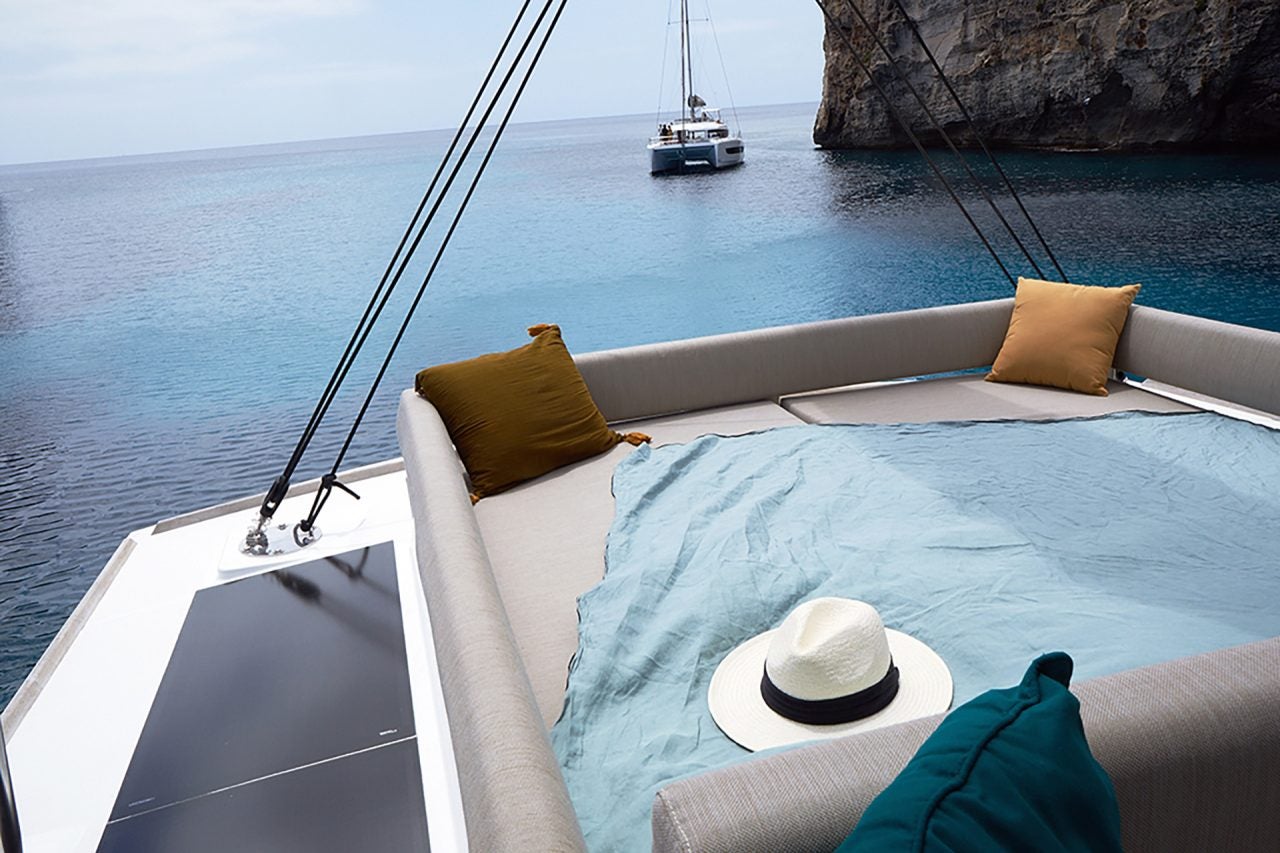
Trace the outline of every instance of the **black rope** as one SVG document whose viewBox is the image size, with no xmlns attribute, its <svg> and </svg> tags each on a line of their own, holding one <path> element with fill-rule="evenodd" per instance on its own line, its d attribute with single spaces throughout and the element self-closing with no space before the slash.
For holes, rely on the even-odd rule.
<svg viewBox="0 0 1280 853">
<path fill-rule="evenodd" d="M 688 93 L 692 86 L 691 76 L 688 72 L 687 59 L 688 53 L 687 0 L 680 0 L 681 12 L 681 99 L 681 119 L 685 120 L 688 114 Z"/>
<path fill-rule="evenodd" d="M 696 93 L 693 76 L 693 49 L 691 33 L 689 26 L 688 0 L 682 0 L 685 36 L 685 60 L 688 66 L 688 86 L 689 96 L 687 101 L 691 101 Z M 695 118 L 691 104 L 687 102 L 688 116 L 691 121 Z M 686 140 L 689 133 L 686 129 Z M 682 156 L 685 150 L 682 149 Z"/>
<path fill-rule="evenodd" d="M 360 348 L 357 342 L 361 335 L 378 318 L 374 308 L 387 285 L 389 278 L 443 173 L 501 62 L 532 1 L 525 0 L 492 63 L 400 240 L 347 345 L 326 386 L 283 471 L 273 484 L 262 504 L 260 514 L 263 519 L 270 519 L 287 493 L 289 482 L 352 366 Z M 398 275 L 390 287 L 394 288 Z"/>
<path fill-rule="evenodd" d="M 297 525 L 304 534 L 310 531 L 335 486 L 351 492 L 337 480 L 337 471 L 345 457 L 419 305 L 498 145 L 560 19 L 568 0 L 561 1 L 500 123 L 421 284 L 413 300 L 336 458 L 329 473 L 323 477 L 321 487 L 316 493 L 310 514 Z M 553 0 L 548 0 L 548 5 L 543 11 L 530 34 L 532 39 Z M 486 112 L 482 125 L 496 104 L 496 100 Z M 518 57 L 508 76 L 513 72 L 520 61 Z"/>
<path fill-rule="evenodd" d="M 834 18 L 822 0 L 815 0 L 829 25 L 843 36 L 852 57 L 879 93 L 893 116 L 902 127 L 917 150 L 943 184 L 948 193 L 987 250 L 1011 284 L 1016 284 L 1016 281 L 978 225 L 960 199 L 951 183 L 937 165 L 875 77 L 865 62 L 860 58 L 849 34 Z"/>
<path fill-rule="evenodd" d="M 995 202 L 978 176 L 930 109 L 927 103 L 903 71 L 895 58 L 854 0 L 844 0 L 846 6 L 857 18 L 870 35 L 881 52 L 888 60 L 895 73 L 912 95 L 920 106 L 928 120 L 956 158 L 1006 231 L 1029 262 L 1039 278 L 1044 279 L 1045 275 L 1034 258 Z"/>
<path fill-rule="evenodd" d="M 990 150 L 987 144 L 979 132 L 968 110 L 956 92 L 919 30 L 917 25 L 905 8 L 900 0 L 894 0 L 895 5 L 907 22 L 915 37 L 953 100 L 959 108 L 971 133 L 1000 176 L 1015 202 L 1056 269 L 1063 282 L 1069 282 L 1068 277 L 1022 201 L 1012 182 Z"/>
<path fill-rule="evenodd" d="M 357 351 L 362 348 L 372 330 L 373 324 L 381 315 L 424 237 L 484 130 L 497 105 L 534 39 L 555 0 L 546 0 L 542 9 L 467 142 L 444 185 L 396 271 L 390 286 L 383 295 L 373 315 L 373 320 L 363 332 L 357 345 Z"/>
<path fill-rule="evenodd" d="M 525 0 L 516 18 L 455 134 L 394 253 L 350 341 L 339 365 L 347 364 L 335 384 L 332 379 L 333 393 L 326 389 L 329 400 L 322 411 L 318 405 L 319 418 L 315 414 L 304 433 L 305 440 L 309 442 L 325 413 L 337 388 L 345 379 L 346 372 L 354 361 L 352 352 L 361 331 L 369 320 L 370 313 L 373 309 L 405 246 L 456 148 L 472 118 L 484 92 L 491 81 L 532 0 Z"/>
</svg>

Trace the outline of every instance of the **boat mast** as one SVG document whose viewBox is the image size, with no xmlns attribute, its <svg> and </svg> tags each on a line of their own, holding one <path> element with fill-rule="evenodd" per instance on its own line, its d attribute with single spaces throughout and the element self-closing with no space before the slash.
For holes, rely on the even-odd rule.
<svg viewBox="0 0 1280 853">
<path fill-rule="evenodd" d="M 691 102 L 696 93 L 693 82 L 692 67 L 692 45 L 689 25 L 688 0 L 682 0 L 682 37 L 683 53 L 682 60 L 687 66 L 688 93 L 685 97 L 685 107 L 688 111 L 689 120 L 693 119 L 693 107 Z M 682 66 L 682 79 L 685 75 L 685 68 Z"/>
<path fill-rule="evenodd" d="M 681 73 L 681 99 L 682 119 L 687 115 L 688 87 L 689 83 L 687 73 L 686 59 L 688 54 L 687 33 L 687 0 L 681 0 L 681 22 L 680 27 L 681 49 L 680 67 Z"/>
</svg>

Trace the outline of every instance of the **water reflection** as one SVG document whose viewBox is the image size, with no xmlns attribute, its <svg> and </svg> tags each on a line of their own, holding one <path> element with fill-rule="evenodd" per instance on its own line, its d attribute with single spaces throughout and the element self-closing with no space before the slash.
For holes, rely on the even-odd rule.
<svg viewBox="0 0 1280 853">
<path fill-rule="evenodd" d="M 1144 283 L 1143 303 L 1278 330 L 1280 327 L 1280 158 L 1260 156 L 1107 155 L 1004 151 L 998 155 L 1033 217 L 1073 281 L 1109 284 L 1139 282 Z M 822 157 L 829 212 L 850 227 L 887 236 L 876 244 L 880 252 L 897 242 L 912 248 L 926 270 L 943 253 L 982 254 L 982 246 L 937 180 L 914 152 L 823 152 Z M 968 210 L 1015 274 L 1035 274 L 966 177 L 959 175 L 952 157 L 935 152 Z M 979 170 L 989 191 L 1043 269 L 1050 268 L 1030 229 L 990 168 Z M 970 265 L 976 279 L 999 273 L 989 257 L 982 264 Z M 970 296 L 966 282 L 953 284 L 956 296 Z M 957 257 L 943 260 L 948 265 L 964 263 Z"/>
<path fill-rule="evenodd" d="M 823 170 L 822 186 L 826 187 L 829 208 L 835 214 L 853 219 L 861 219 L 872 215 L 909 211 L 923 202 L 934 203 L 943 190 L 942 185 L 928 170 L 916 152 L 821 151 L 817 153 Z"/>
<path fill-rule="evenodd" d="M 14 330 L 22 327 L 22 319 L 19 315 L 21 290 L 18 278 L 18 261 L 6 195 L 0 192 L 0 333 Z"/>
</svg>

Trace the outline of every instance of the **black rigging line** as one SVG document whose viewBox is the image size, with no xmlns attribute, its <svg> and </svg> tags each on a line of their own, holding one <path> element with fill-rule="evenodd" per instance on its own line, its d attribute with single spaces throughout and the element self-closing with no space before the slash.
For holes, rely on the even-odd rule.
<svg viewBox="0 0 1280 853">
<path fill-rule="evenodd" d="M 458 158 L 419 230 L 401 261 L 391 282 L 374 312 L 372 320 L 361 336 L 356 348 L 357 353 L 363 346 L 402 277 L 429 228 L 484 130 L 500 99 L 513 77 L 555 0 L 547 0 L 529 32 Z"/>
<path fill-rule="evenodd" d="M 727 94 L 729 98 L 731 110 L 738 134 L 742 134 L 742 128 L 731 85 L 723 57 L 723 53 L 718 38 L 718 34 L 711 16 L 709 1 L 707 0 L 706 5 L 708 17 L 704 20 L 708 23 L 711 30 L 721 68 Z"/>
<path fill-rule="evenodd" d="M 971 133 L 1000 176 L 1013 199 L 1064 283 L 1070 281 L 1021 199 L 1013 184 L 988 147 L 965 105 L 956 92 L 919 30 L 917 25 L 900 0 L 894 0 L 895 5 L 908 24 L 918 42 L 953 100 L 959 108 Z"/>
<path fill-rule="evenodd" d="M 492 63 L 419 204 L 396 248 L 351 337 L 290 457 L 283 472 L 274 482 L 260 509 L 261 519 L 270 519 L 287 493 L 289 482 L 346 377 L 360 348 L 357 342 L 377 318 L 375 307 L 387 284 L 389 278 L 443 173 L 501 62 L 532 1 L 525 0 Z"/>
<path fill-rule="evenodd" d="M 688 113 L 688 92 L 692 87 L 691 74 L 688 70 L 686 60 L 688 54 L 687 7 L 687 0 L 681 0 L 681 84 L 681 120 L 687 119 Z"/>
<path fill-rule="evenodd" d="M 696 94 L 696 90 L 693 77 L 693 47 L 689 23 L 688 4 L 688 0 L 682 0 L 684 13 L 683 16 L 684 20 L 683 24 L 685 32 L 686 52 L 685 60 L 688 66 L 689 94 L 691 100 Z M 689 106 L 689 115 L 691 121 L 694 117 L 693 108 L 691 104 Z"/>
<path fill-rule="evenodd" d="M 415 296 L 336 458 L 329 472 L 323 476 L 307 518 L 297 524 L 303 534 L 309 533 L 335 486 L 349 492 L 348 488 L 337 481 L 337 471 L 345 457 L 419 305 L 494 153 L 560 19 L 568 0 L 560 0 L 559 5 L 539 44 L 470 184 Z M 530 34 L 531 40 L 552 1 L 547 4 Z M 496 97 L 480 124 L 484 124 L 496 103 Z M 521 60 L 517 57 L 516 63 L 508 74 L 508 78 Z"/>
<path fill-rule="evenodd" d="M 664 34 L 664 48 L 660 74 L 659 97 L 657 103 L 654 125 L 660 127 L 662 123 L 662 115 L 665 90 L 665 75 L 668 68 L 668 61 L 670 46 L 671 6 L 672 0 L 668 0 L 667 23 Z"/>
<path fill-rule="evenodd" d="M 373 313 L 371 321 L 361 334 L 356 347 L 357 354 L 363 346 L 411 261 L 413 256 L 424 237 L 481 135 L 499 100 L 512 79 L 517 68 L 534 39 L 554 1 L 547 0 L 506 73 L 463 149 L 414 239 L 402 258 L 390 283 Z"/>
<path fill-rule="evenodd" d="M 1046 277 L 1034 258 L 988 192 L 984 184 L 970 166 L 968 161 L 959 150 L 906 74 L 854 0 L 844 0 L 844 4 L 856 17 L 870 35 L 881 52 L 888 60 L 895 73 L 912 95 L 920 106 L 928 120 L 957 159 L 994 214 L 1041 279 Z"/>
<path fill-rule="evenodd" d="M 436 187 L 461 138 L 497 69 L 532 0 L 525 0 L 514 22 L 452 140 L 398 245 L 349 343 L 340 363 L 346 365 L 342 372 L 335 383 L 331 379 L 332 392 L 326 389 L 329 399 L 324 401 L 322 410 L 318 405 L 319 418 L 314 415 L 304 434 L 305 441 L 309 442 L 325 413 L 338 386 L 344 381 L 346 372 L 354 361 L 352 354 L 353 347 L 371 312 L 425 207 Z"/>
<path fill-rule="evenodd" d="M 1016 284 L 1016 281 L 976 222 L 963 204 L 951 183 L 937 165 L 925 148 L 865 62 L 860 58 L 850 35 L 835 19 L 827 8 L 823 0 L 815 0 L 829 25 L 842 35 L 854 60 L 876 89 L 895 119 L 903 129 L 917 150 L 943 184 L 948 193 L 987 250 L 1011 284 Z"/>
</svg>

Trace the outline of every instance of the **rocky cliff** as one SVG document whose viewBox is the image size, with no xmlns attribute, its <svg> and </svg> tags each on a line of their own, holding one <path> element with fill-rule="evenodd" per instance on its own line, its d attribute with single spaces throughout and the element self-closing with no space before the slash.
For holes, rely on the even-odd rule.
<svg viewBox="0 0 1280 853">
<path fill-rule="evenodd" d="M 1280 0 L 1001 0 L 901 0 L 989 143 L 1007 146 L 1122 149 L 1189 147 L 1273 147 L 1280 151 Z M 823 0 L 838 24 L 826 26 L 824 91 L 813 140 L 822 147 L 900 147 L 910 144 L 855 60 L 845 35 L 917 132 L 930 126 L 924 114 L 844 0 Z M 964 139 L 961 117 L 893 0 L 854 0 L 945 128 Z"/>
</svg>

